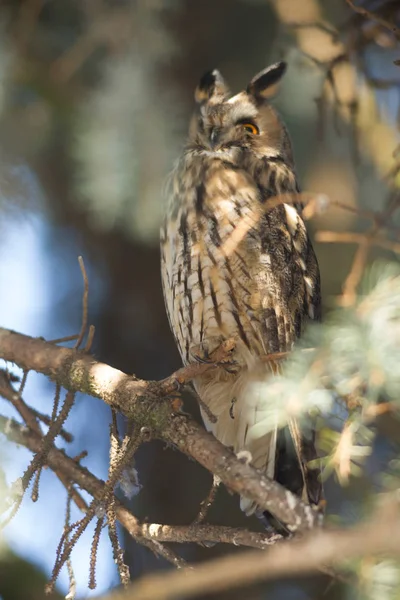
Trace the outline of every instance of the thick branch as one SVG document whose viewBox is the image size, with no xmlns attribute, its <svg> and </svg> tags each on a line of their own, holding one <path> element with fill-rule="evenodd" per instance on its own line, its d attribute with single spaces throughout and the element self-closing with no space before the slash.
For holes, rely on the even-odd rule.
<svg viewBox="0 0 400 600">
<path fill-rule="evenodd" d="M 282 536 L 278 534 L 267 534 L 255 532 L 240 528 L 235 528 L 223 526 L 196 524 L 179 526 L 175 525 L 166 525 L 151 523 L 153 524 L 141 524 L 140 531 L 144 537 L 162 542 L 178 542 L 182 543 L 193 542 L 201 542 L 224 543 L 261 549 L 263 550 L 281 540 Z"/>
<path fill-rule="evenodd" d="M 134 421 L 140 427 L 147 427 L 151 429 L 154 436 L 172 444 L 196 460 L 208 470 L 219 477 L 228 488 L 253 500 L 262 508 L 271 512 L 292 531 L 301 531 L 311 528 L 320 521 L 320 515 L 311 507 L 305 504 L 296 496 L 277 483 L 263 476 L 253 467 L 238 460 L 235 455 L 189 417 L 177 413 L 173 413 L 170 402 L 163 399 L 164 392 L 164 383 L 148 382 L 129 376 L 105 364 L 95 361 L 91 356 L 69 349 L 55 346 L 40 339 L 33 338 L 0 328 L 0 358 L 14 362 L 26 370 L 32 370 L 45 374 L 69 390 L 75 392 L 79 391 L 102 399 L 108 404 Z"/>
</svg>

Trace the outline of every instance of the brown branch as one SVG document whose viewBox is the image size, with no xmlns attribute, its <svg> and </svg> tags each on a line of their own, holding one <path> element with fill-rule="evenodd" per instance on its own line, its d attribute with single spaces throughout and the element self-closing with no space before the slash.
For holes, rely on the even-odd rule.
<svg viewBox="0 0 400 600">
<path fill-rule="evenodd" d="M 351 9 L 355 12 L 372 21 L 377 23 L 394 34 L 394 35 L 400 41 L 400 30 L 395 24 L 388 20 L 376 14 L 361 6 L 356 6 L 352 0 L 346 0 L 346 2 Z"/>
<path fill-rule="evenodd" d="M 317 242 L 324 243 L 353 243 L 358 245 L 350 271 L 347 276 L 342 288 L 342 294 L 340 302 L 341 306 L 349 306 L 355 303 L 356 296 L 356 291 L 363 274 L 369 251 L 372 245 L 378 246 L 396 253 L 400 253 L 400 243 L 381 238 L 376 235 L 381 226 L 385 228 L 386 224 L 379 225 L 375 218 L 375 224 L 367 233 L 324 231 L 317 231 L 315 238 Z"/>
<path fill-rule="evenodd" d="M 56 338 L 51 340 L 46 340 L 50 343 L 56 344 L 63 343 L 70 341 L 74 341 L 78 339 L 79 335 L 80 334 L 72 334 L 74 335 L 65 336 L 60 338 Z"/>
<path fill-rule="evenodd" d="M 118 519 L 132 537 L 155 542 L 176 542 L 183 543 L 208 541 L 218 543 L 223 543 L 263 549 L 274 544 L 283 538 L 277 534 L 252 532 L 244 529 L 210 525 L 193 525 L 180 526 L 149 523 L 141 524 L 136 518 L 119 500 L 115 499 L 115 508 Z M 70 481 L 84 489 L 94 497 L 100 499 L 104 496 L 105 482 L 95 477 L 92 473 L 59 450 L 54 447 L 49 451 L 46 459 L 49 466 L 55 471 L 60 471 Z M 33 452 L 37 452 L 40 446 L 40 438 L 33 432 L 28 430 L 13 420 L 0 416 L 0 427 L 9 439 L 28 448 Z M 176 558 L 170 562 L 176 563 Z"/>
<path fill-rule="evenodd" d="M 215 500 L 220 483 L 221 483 L 219 478 L 213 475 L 213 480 L 212 485 L 205 499 L 200 503 L 200 509 L 198 514 L 192 524 L 199 524 L 204 522 L 208 512 Z"/>
<path fill-rule="evenodd" d="M 372 237 L 367 233 L 344 232 L 328 231 L 318 231 L 315 237 L 316 241 L 323 243 L 351 243 L 358 244 L 361 246 L 365 244 L 379 246 L 385 249 L 390 250 L 396 253 L 400 253 L 400 243 L 374 236 Z"/>
<path fill-rule="evenodd" d="M 108 600 L 172 600 L 179 597 L 183 599 L 210 593 L 214 594 L 251 583 L 297 575 L 306 575 L 323 569 L 328 565 L 340 565 L 345 561 L 364 556 L 400 556 L 400 520 L 398 500 L 392 497 L 391 501 L 377 511 L 369 521 L 347 530 L 326 531 L 320 530 L 309 534 L 297 542 L 278 544 L 266 552 L 254 551 L 226 556 L 205 562 L 197 566 L 194 571 L 164 573 L 145 576 L 124 593 L 113 593 Z"/>
<path fill-rule="evenodd" d="M 161 542 L 173 542 L 186 543 L 193 542 L 200 543 L 204 542 L 232 544 L 236 546 L 242 546 L 261 549 L 263 550 L 267 547 L 273 545 L 284 538 L 279 534 L 271 533 L 262 533 L 250 531 L 245 529 L 222 526 L 198 524 L 186 525 L 179 526 L 151 523 L 153 524 L 142 524 L 139 529 L 142 535 L 148 539 L 157 540 Z"/>
<path fill-rule="evenodd" d="M 32 414 L 38 419 L 46 425 L 49 426 L 51 425 L 51 418 L 47 415 L 43 414 L 39 411 L 31 406 L 29 406 L 29 409 Z M 63 428 L 62 427 L 59 433 L 59 434 L 67 443 L 71 443 L 74 439 L 73 435 L 70 432 Z"/>
<path fill-rule="evenodd" d="M 105 482 L 97 478 L 87 469 L 72 459 L 66 456 L 63 451 L 52 446 L 46 456 L 46 461 L 53 471 L 62 472 L 69 482 L 73 482 L 99 500 L 103 498 L 106 487 Z M 160 553 L 159 549 L 160 545 L 159 540 L 152 540 L 151 534 L 145 537 L 142 533 L 140 524 L 136 517 L 115 497 L 115 511 L 118 519 L 131 536 L 157 554 L 160 554 L 175 566 L 183 567 L 186 563 L 171 550 L 165 547 L 165 553 Z M 35 453 L 41 449 L 42 438 L 32 431 L 27 429 L 12 419 L 8 419 L 0 415 L 0 429 L 6 437 L 19 445 L 23 445 Z"/>
<path fill-rule="evenodd" d="M 77 349 L 79 348 L 83 340 L 84 336 L 86 332 L 88 317 L 88 304 L 89 284 L 87 275 L 84 263 L 82 256 L 78 256 L 78 260 L 82 275 L 84 286 L 83 296 L 82 301 L 82 318 L 81 329 L 77 339 L 74 347 Z"/>
<path fill-rule="evenodd" d="M 303 531 L 312 527 L 321 522 L 320 514 L 276 482 L 268 479 L 251 466 L 238 460 L 231 450 L 225 447 L 193 420 L 187 416 L 172 411 L 170 400 L 165 397 L 164 383 L 148 382 L 133 378 L 105 364 L 97 362 L 91 357 L 71 349 L 55 346 L 40 339 L 33 338 L 0 328 L 0 357 L 8 361 L 15 362 L 24 369 L 34 370 L 48 376 L 70 391 L 79 391 L 99 398 L 134 421 L 137 426 L 149 428 L 153 435 L 175 446 L 182 452 L 193 458 L 215 475 L 230 489 L 253 500 L 263 509 L 271 512 L 292 531 Z"/>
<path fill-rule="evenodd" d="M 42 437 L 42 432 L 39 424 L 36 419 L 35 415 L 30 408 L 13 388 L 8 380 L 4 371 L 0 371 L 0 396 L 8 400 L 12 404 L 31 430 L 39 436 Z M 80 510 L 85 511 L 87 506 L 84 500 L 77 490 L 73 489 L 71 493 L 72 498 Z M 62 472 L 54 471 L 62 483 L 66 488 L 68 490 L 70 486 L 70 482 Z"/>
<path fill-rule="evenodd" d="M 357 287 L 361 279 L 371 246 L 375 245 L 400 254 L 400 243 L 385 239 L 378 236 L 379 230 L 383 229 L 395 230 L 398 235 L 399 229 L 390 222 L 390 218 L 399 206 L 399 200 L 396 195 L 392 200 L 387 209 L 382 213 L 375 213 L 372 211 L 364 211 L 336 201 L 336 206 L 372 220 L 373 224 L 365 233 L 324 231 L 318 231 L 316 234 L 316 241 L 323 243 L 353 243 L 358 244 L 358 248 L 354 256 L 351 268 L 342 287 L 342 293 L 340 304 L 344 306 L 354 305 Z"/>
</svg>

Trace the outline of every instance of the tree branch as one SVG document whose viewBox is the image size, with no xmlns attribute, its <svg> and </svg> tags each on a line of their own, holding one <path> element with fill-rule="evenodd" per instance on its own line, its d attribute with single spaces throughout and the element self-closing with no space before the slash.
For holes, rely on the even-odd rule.
<svg viewBox="0 0 400 600">
<path fill-rule="evenodd" d="M 172 444 L 182 452 L 193 458 L 215 475 L 230 489 L 255 501 L 262 509 L 270 511 L 294 533 L 310 529 L 321 522 L 321 516 L 316 509 L 304 503 L 296 496 L 277 483 L 262 475 L 250 465 L 240 461 L 229 449 L 225 447 L 187 415 L 173 412 L 170 401 L 166 398 L 163 383 L 143 381 L 125 374 L 105 364 L 96 361 L 90 356 L 74 350 L 55 346 L 42 340 L 29 337 L 0 327 L 0 357 L 5 360 L 14 362 L 24 369 L 37 371 L 46 375 L 70 391 L 75 392 L 79 391 L 101 399 L 134 421 L 137 426 L 150 428 L 153 436 Z"/>
<path fill-rule="evenodd" d="M 176 542 L 183 543 L 208 541 L 212 542 L 246 546 L 255 548 L 264 549 L 282 539 L 281 535 L 254 532 L 239 528 L 209 525 L 193 525 L 180 526 L 149 523 L 141 524 L 138 519 L 115 497 L 116 516 L 131 536 L 153 549 L 152 542 Z M 99 500 L 104 495 L 105 482 L 97 478 L 87 469 L 74 460 L 65 455 L 63 451 L 52 447 L 46 457 L 46 461 L 53 471 L 61 473 L 69 482 L 73 482 Z M 0 429 L 8 439 L 26 447 L 33 452 L 38 452 L 42 440 L 35 432 L 30 430 L 11 419 L 0 416 Z M 175 557 L 171 562 L 176 565 L 177 561 Z"/>
<path fill-rule="evenodd" d="M 352 0 L 346 0 L 347 3 L 352 10 L 357 13 L 361 15 L 365 18 L 377 23 L 382 27 L 388 30 L 393 33 L 397 40 L 400 40 L 400 31 L 398 27 L 394 23 L 367 9 L 361 6 L 356 6 Z"/>
<path fill-rule="evenodd" d="M 115 593 L 108 596 L 108 600 L 172 600 L 178 597 L 182 599 L 210 593 L 215 593 L 252 583 L 279 578 L 285 576 L 306 575 L 323 569 L 327 566 L 341 564 L 345 561 L 363 556 L 398 556 L 400 552 L 400 519 L 398 499 L 391 497 L 390 501 L 378 509 L 371 520 L 351 529 L 331 531 L 318 530 L 295 542 L 279 544 L 265 552 L 253 551 L 226 556 L 205 562 L 197 566 L 195 570 L 157 574 L 145 576 L 124 593 Z"/>
<path fill-rule="evenodd" d="M 6 376 L 5 372 L 0 370 L 0 395 L 12 403 L 12 404 L 24 420 L 30 429 L 37 434 L 38 437 L 42 439 L 42 432 L 39 424 L 31 409 L 25 403 L 20 394 L 15 391 Z M 85 511 L 87 507 L 86 503 L 77 490 L 71 490 L 71 495 L 74 501 L 80 510 Z M 70 483 L 67 477 L 62 473 L 55 470 L 55 472 L 66 489 L 68 489 Z"/>
</svg>

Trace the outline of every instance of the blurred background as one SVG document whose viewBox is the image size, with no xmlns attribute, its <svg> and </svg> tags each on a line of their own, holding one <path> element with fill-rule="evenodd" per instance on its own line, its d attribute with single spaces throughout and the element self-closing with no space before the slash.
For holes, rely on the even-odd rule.
<svg viewBox="0 0 400 600">
<path fill-rule="evenodd" d="M 160 284 L 158 234 L 161 215 L 163 182 L 184 141 L 193 104 L 193 91 L 202 72 L 217 66 L 235 92 L 243 88 L 255 73 L 276 60 L 285 59 L 290 65 L 276 104 L 287 124 L 292 137 L 302 190 L 327 194 L 331 199 L 369 210 L 383 211 L 397 192 L 400 168 L 395 151 L 399 143 L 400 86 L 399 43 L 388 29 L 354 12 L 345 0 L 168 0 L 2 0 L 0 14 L 0 325 L 51 340 L 80 330 L 82 282 L 77 257 L 83 255 L 90 282 L 89 319 L 97 327 L 93 348 L 96 358 L 145 379 L 162 379 L 181 365 L 166 318 Z M 53 474 L 43 472 L 39 502 L 33 505 L 28 494 L 18 514 L 3 534 L 0 561 L 0 596 L 3 600 L 44 598 L 43 583 L 50 574 L 63 525 L 65 492 Z M 141 447 L 136 461 L 143 490 L 131 503 L 136 515 L 153 523 L 184 524 L 192 522 L 211 483 L 210 475 L 192 461 L 154 441 Z M 335 303 L 350 269 L 357 246 L 352 243 L 318 243 L 318 232 L 364 232 L 371 223 L 350 212 L 333 208 L 309 222 L 321 268 L 325 314 Z M 107 475 L 109 410 L 100 401 L 80 397 L 66 425 L 76 435 L 70 456 L 86 449 L 90 453 L 84 464 L 102 478 Z M 246 598 L 320 598 L 326 592 L 327 580 L 320 577 L 298 583 L 258 586 L 246 591 Z M 360 498 L 374 481 L 359 482 L 340 493 L 328 484 L 332 510 L 350 523 L 358 518 Z M 221 489 L 209 517 L 215 523 L 260 528 L 256 519 L 247 519 L 239 512 L 237 499 Z M 126 555 L 133 578 L 168 565 L 126 538 Z M 10 483 L 20 475 L 30 459 L 27 450 L 1 444 L 3 477 Z M 96 594 L 119 583 L 106 535 L 100 545 Z M 30 374 L 24 398 L 45 413 L 50 411 L 53 388 L 44 378 Z M 91 529 L 77 545 L 72 557 L 80 597 L 86 597 Z M 357 3 L 400 26 L 400 10 L 398 0 L 373 0 Z M 235 550 L 220 545 L 210 549 L 191 545 L 175 548 L 191 562 Z M 388 250 L 372 249 L 367 259 L 398 259 Z M 371 460 L 371 474 L 378 469 L 386 450 L 384 444 Z M 67 589 L 67 575 L 63 572 L 59 582 L 60 598 Z M 323 598 L 340 598 L 340 588 L 336 585 Z M 196 402 L 188 396 L 186 408 L 198 416 Z M 229 593 L 224 598 L 243 598 L 243 592 Z"/>
</svg>

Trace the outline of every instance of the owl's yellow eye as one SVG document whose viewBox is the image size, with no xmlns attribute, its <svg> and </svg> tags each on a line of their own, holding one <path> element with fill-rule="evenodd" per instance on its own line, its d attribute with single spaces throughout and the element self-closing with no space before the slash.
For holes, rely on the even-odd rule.
<svg viewBox="0 0 400 600">
<path fill-rule="evenodd" d="M 259 130 L 257 126 L 255 124 L 251 123 L 243 123 L 242 125 L 245 130 L 254 135 L 258 135 L 259 134 Z"/>
</svg>

